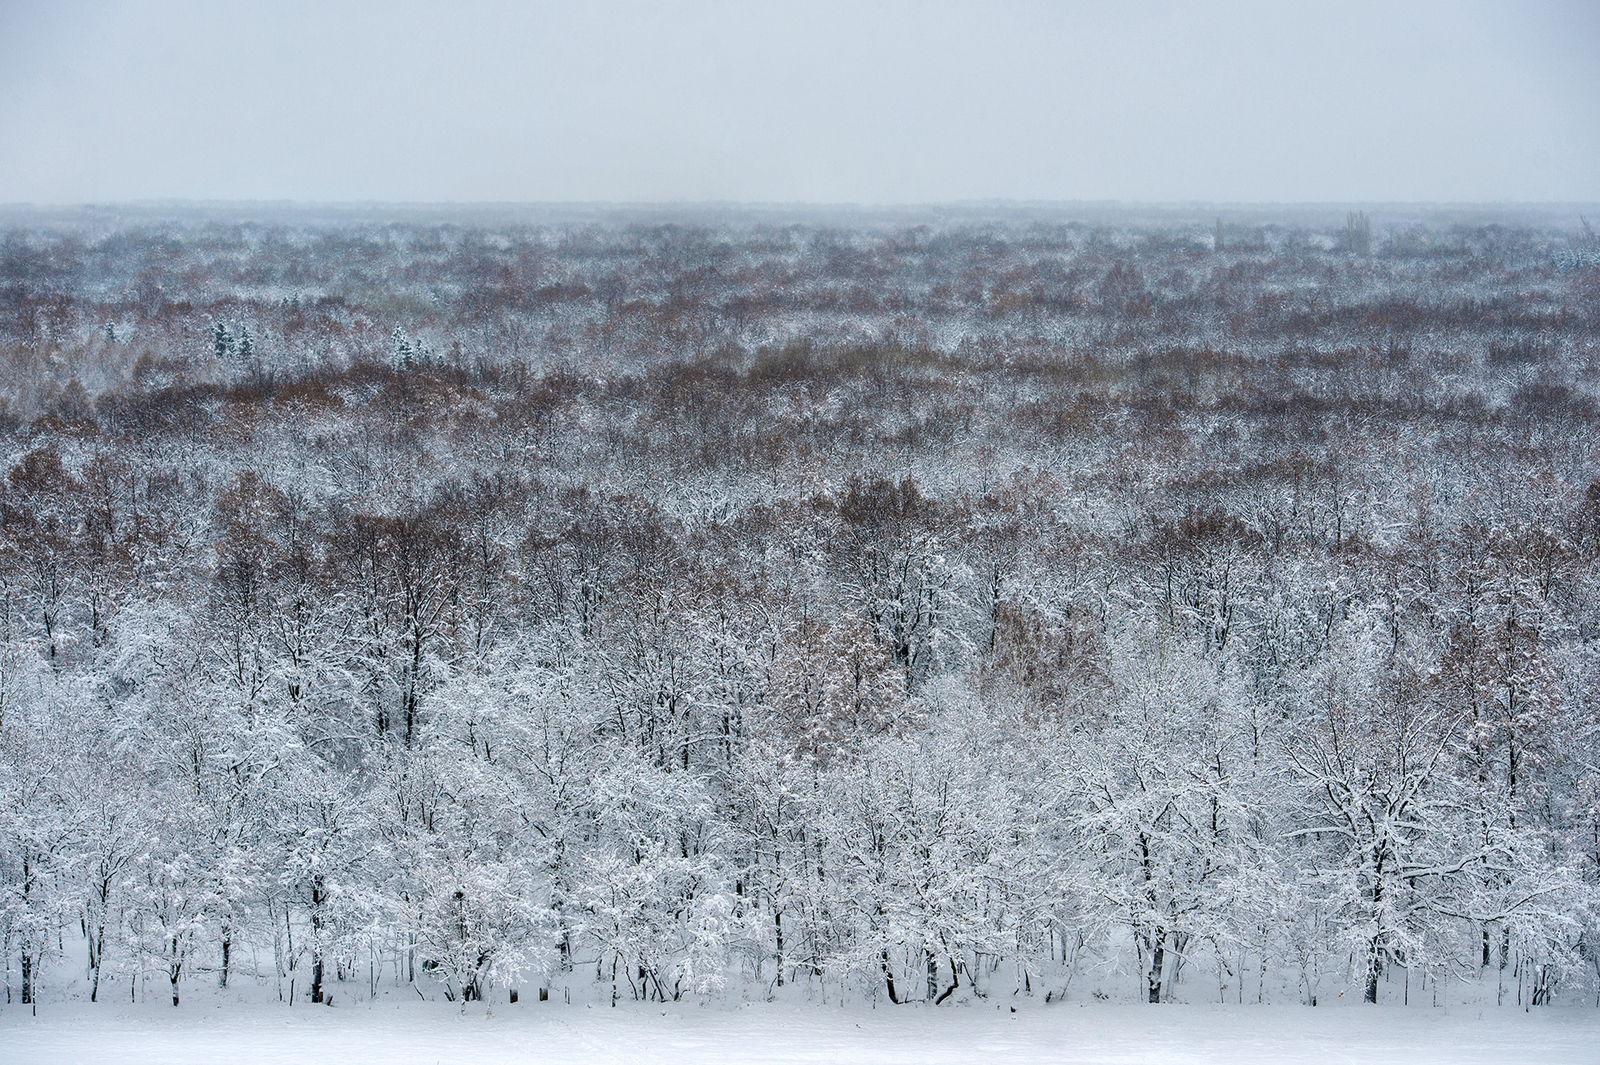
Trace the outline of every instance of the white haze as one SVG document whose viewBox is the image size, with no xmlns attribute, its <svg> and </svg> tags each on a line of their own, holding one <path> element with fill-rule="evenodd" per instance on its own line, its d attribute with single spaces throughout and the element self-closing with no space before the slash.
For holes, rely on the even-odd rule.
<svg viewBox="0 0 1600 1065">
<path fill-rule="evenodd" d="M 1588 201 L 1600 198 L 1600 8 L 1588 2 L 1253 4 L 803 4 L 41 3 L 0 3 L 0 202 L 75 203 L 154 198 L 427 201 L 693 201 L 905 203 L 974 199 L 1174 201 Z"/>
</svg>

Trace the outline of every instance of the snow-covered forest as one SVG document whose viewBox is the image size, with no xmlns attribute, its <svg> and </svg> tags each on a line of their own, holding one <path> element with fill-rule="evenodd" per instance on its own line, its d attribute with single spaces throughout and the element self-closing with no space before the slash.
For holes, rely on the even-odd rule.
<svg viewBox="0 0 1600 1065">
<path fill-rule="evenodd" d="M 383 988 L 455 1000 L 579 987 L 612 1000 L 797 996 L 956 1003 L 994 995 L 1165 1001 L 1448 1001 L 1467 983 L 1510 1005 L 1597 1001 L 1600 949 L 1600 243 L 1576 218 L 1541 224 L 1339 215 L 1298 220 L 683 221 L 283 218 L 261 223 L 113 217 L 19 225 L 0 248 L 0 908 L 8 1000 L 167 998 L 243 982 L 297 1003 L 368 998 Z"/>
</svg>

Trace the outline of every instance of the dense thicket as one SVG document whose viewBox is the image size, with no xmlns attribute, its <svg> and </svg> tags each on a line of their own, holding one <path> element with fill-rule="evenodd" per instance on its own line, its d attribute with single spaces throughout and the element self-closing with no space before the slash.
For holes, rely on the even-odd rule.
<svg viewBox="0 0 1600 1065">
<path fill-rule="evenodd" d="M 996 225 L 960 228 L 180 225 L 10 232 L 0 250 L 0 449 L 0 885 L 8 996 L 137 987 L 250 978 L 313 1001 L 401 984 L 452 997 L 597 979 L 623 997 L 764 993 L 783 984 L 904 1001 L 1005 993 L 1248 998 L 1433 994 L 1486 972 L 1511 1001 L 1594 994 L 1600 969 L 1600 607 L 1600 267 L 1590 238 L 1505 226 L 1366 229 Z"/>
</svg>

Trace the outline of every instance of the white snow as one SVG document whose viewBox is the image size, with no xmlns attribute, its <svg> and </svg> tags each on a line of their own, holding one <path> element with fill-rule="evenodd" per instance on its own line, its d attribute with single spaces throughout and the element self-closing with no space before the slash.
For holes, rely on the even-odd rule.
<svg viewBox="0 0 1600 1065">
<path fill-rule="evenodd" d="M 622 1063 L 856 1062 L 865 1065 L 973 1065 L 980 1062 L 1193 1063 L 1341 1062 L 1470 1065 L 1489 1062 L 1584 1063 L 1600 1062 L 1600 1009 L 1412 1008 L 1349 1005 L 1330 1008 L 1087 1004 L 958 1009 L 837 1007 L 781 1005 L 723 1008 L 682 1005 L 625 1008 L 528 1002 L 466 1011 L 445 1004 L 411 1003 L 336 1008 L 235 1005 L 187 1008 L 74 1004 L 42 1006 L 36 1018 L 17 1005 L 0 1010 L 0 1059 L 11 1065 L 244 1062 L 337 1064 L 561 1062 Z"/>
</svg>

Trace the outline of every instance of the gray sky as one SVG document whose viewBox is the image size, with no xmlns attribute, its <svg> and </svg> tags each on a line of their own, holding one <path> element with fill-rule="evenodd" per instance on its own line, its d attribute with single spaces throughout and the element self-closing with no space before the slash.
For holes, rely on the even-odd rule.
<svg viewBox="0 0 1600 1065">
<path fill-rule="evenodd" d="M 703 201 L 912 203 L 969 199 L 1175 201 L 1600 201 L 1600 3 L 1584 0 L 1351 3 L 452 3 L 98 3 L 0 0 L 0 202 L 77 203 L 156 198 L 432 201 Z"/>
</svg>

